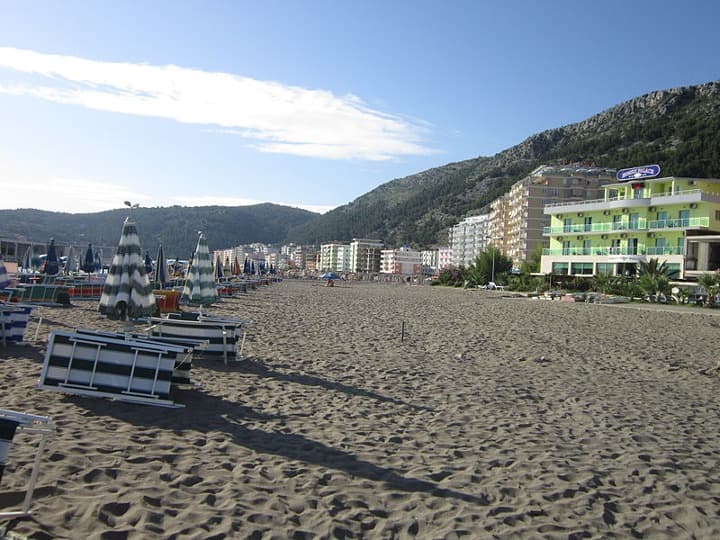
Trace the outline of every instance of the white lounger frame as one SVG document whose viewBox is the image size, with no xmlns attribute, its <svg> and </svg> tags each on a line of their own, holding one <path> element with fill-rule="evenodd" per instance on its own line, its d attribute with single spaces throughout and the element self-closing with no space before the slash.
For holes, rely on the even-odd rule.
<svg viewBox="0 0 720 540">
<path fill-rule="evenodd" d="M 245 320 L 229 319 L 201 316 L 199 320 L 193 320 L 151 317 L 147 320 L 153 325 L 149 329 L 153 336 L 177 337 L 208 340 L 210 344 L 204 349 L 203 354 L 212 355 L 221 355 L 226 366 L 229 360 L 241 360 L 246 333 L 243 328 L 250 322 Z"/>
<path fill-rule="evenodd" d="M 55 430 L 48 417 L 16 412 L 4 409 L 0 409 L 0 417 L 18 422 L 18 428 L 28 433 L 37 433 L 41 435 L 32 470 L 21 509 L 17 511 L 12 511 L 0 512 L 0 519 L 9 519 L 28 516 L 31 514 L 30 510 L 30 506 L 36 483 L 39 472 L 39 468 L 46 444 L 48 435 Z"/>
<path fill-rule="evenodd" d="M 136 403 L 174 407 L 183 407 L 169 399 L 172 375 L 177 361 L 185 352 L 186 348 L 155 342 L 112 338 L 100 335 L 53 331 L 50 336 L 38 387 L 42 389 L 69 393 L 84 396 L 103 397 Z"/>
</svg>

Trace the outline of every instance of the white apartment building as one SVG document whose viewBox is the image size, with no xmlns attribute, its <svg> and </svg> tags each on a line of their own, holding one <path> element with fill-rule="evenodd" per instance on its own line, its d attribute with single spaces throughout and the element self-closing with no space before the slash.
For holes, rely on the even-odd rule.
<svg viewBox="0 0 720 540">
<path fill-rule="evenodd" d="M 405 246 L 399 249 L 389 249 L 381 251 L 380 271 L 381 273 L 401 275 L 422 275 L 422 253 Z"/>
<path fill-rule="evenodd" d="M 426 275 L 431 275 L 435 274 L 438 270 L 439 266 L 439 249 L 434 249 L 430 250 L 421 250 L 422 269 L 422 273 Z"/>
<path fill-rule="evenodd" d="M 350 245 L 341 243 L 329 243 L 325 244 L 321 244 L 320 257 L 320 266 L 318 270 L 323 271 L 348 272 L 350 267 Z"/>
<path fill-rule="evenodd" d="M 378 273 L 380 269 L 380 257 L 381 251 L 384 246 L 382 240 L 372 239 L 354 239 L 350 244 L 350 259 L 349 268 L 350 272 Z"/>
<path fill-rule="evenodd" d="M 466 218 L 454 226 L 449 229 L 449 242 L 452 255 L 452 264 L 458 267 L 461 266 L 467 267 L 471 265 L 479 254 L 486 250 L 491 233 L 490 226 L 490 214 L 483 214 Z"/>
</svg>

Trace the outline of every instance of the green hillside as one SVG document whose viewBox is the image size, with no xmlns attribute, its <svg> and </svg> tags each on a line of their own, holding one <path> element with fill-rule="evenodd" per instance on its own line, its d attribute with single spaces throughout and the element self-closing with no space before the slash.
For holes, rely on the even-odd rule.
<svg viewBox="0 0 720 540">
<path fill-rule="evenodd" d="M 391 246 L 406 242 L 419 247 L 446 241 L 447 229 L 464 217 L 482 212 L 490 202 L 508 190 L 510 186 L 541 163 L 586 162 L 597 166 L 621 168 L 636 165 L 659 163 L 664 174 L 720 178 L 720 81 L 707 84 L 655 92 L 633 99 L 578 123 L 536 134 L 521 143 L 492 157 L 480 157 L 439 167 L 389 182 L 348 204 L 290 230 L 289 237 L 296 242 L 346 241 L 356 237 L 380 238 Z"/>
<path fill-rule="evenodd" d="M 163 244 L 167 257 L 189 257 L 197 244 L 197 231 L 201 230 L 206 233 L 210 249 L 217 249 L 255 242 L 278 243 L 286 239 L 290 227 L 296 227 L 318 215 L 301 209 L 271 204 L 260 204 L 252 206 L 232 207 L 211 206 L 207 207 L 190 207 L 142 208 L 132 209 L 132 216 L 137 225 L 143 249 L 156 252 L 159 242 Z M 118 242 L 123 222 L 131 210 L 124 209 L 88 214 L 70 214 L 27 209 L 15 210 L 0 210 L 0 237 L 28 239 L 37 242 L 46 242 L 53 236 L 57 242 L 115 246 Z"/>
</svg>

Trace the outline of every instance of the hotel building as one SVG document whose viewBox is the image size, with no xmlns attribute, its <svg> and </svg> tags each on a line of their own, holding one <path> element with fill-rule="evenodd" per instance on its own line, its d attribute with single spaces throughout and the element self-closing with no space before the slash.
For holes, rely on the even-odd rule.
<svg viewBox="0 0 720 540">
<path fill-rule="evenodd" d="M 614 181 L 604 186 L 602 198 L 593 200 L 551 203 L 543 210 L 551 222 L 542 232 L 549 241 L 549 248 L 544 249 L 541 264 L 541 272 L 568 275 L 629 275 L 635 272 L 636 264 L 654 257 L 665 264 L 681 279 L 696 279 L 701 273 L 720 269 L 720 180 L 677 177 L 635 179 L 625 182 Z"/>
<path fill-rule="evenodd" d="M 596 199 L 602 196 L 602 185 L 614 179 L 616 170 L 603 168 L 576 165 L 544 165 L 537 168 L 526 177 L 512 185 L 510 191 L 491 203 L 490 222 L 488 227 L 491 244 L 498 247 L 518 267 L 529 258 L 538 247 L 546 245 L 544 234 L 544 228 L 550 225 L 550 217 L 544 213 L 544 207 L 548 204 Z"/>
</svg>

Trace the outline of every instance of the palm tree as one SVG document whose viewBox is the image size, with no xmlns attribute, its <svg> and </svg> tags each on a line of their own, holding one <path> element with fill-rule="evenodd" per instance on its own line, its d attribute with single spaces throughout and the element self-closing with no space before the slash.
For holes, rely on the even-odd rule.
<svg viewBox="0 0 720 540">
<path fill-rule="evenodd" d="M 706 302 L 709 305 L 711 305 L 714 297 L 718 290 L 718 276 L 713 273 L 703 273 L 698 280 L 698 284 L 704 289 L 707 295 Z"/>
<path fill-rule="evenodd" d="M 664 298 L 669 291 L 669 275 L 673 272 L 669 270 L 664 260 L 661 264 L 657 258 L 650 258 L 649 260 L 640 262 L 637 267 L 638 285 L 647 296 L 650 301 L 660 302 Z"/>
</svg>

